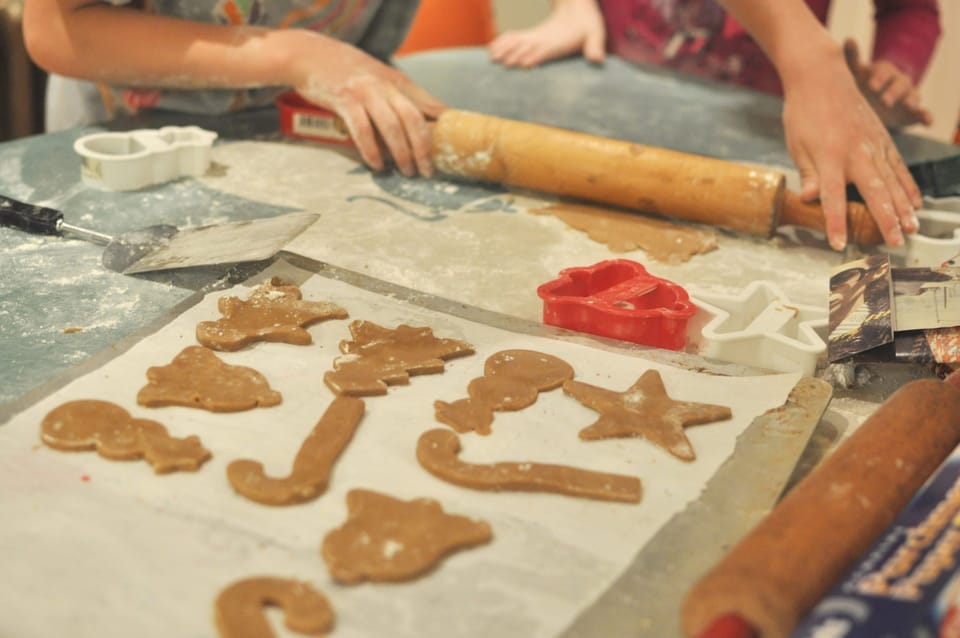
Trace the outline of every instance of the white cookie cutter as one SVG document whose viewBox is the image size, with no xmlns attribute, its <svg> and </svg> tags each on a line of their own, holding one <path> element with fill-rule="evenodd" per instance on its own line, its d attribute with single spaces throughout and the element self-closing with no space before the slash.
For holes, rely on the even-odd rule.
<svg viewBox="0 0 960 638">
<path fill-rule="evenodd" d="M 704 356 L 735 363 L 784 372 L 800 372 L 808 377 L 814 374 L 818 360 L 827 350 L 827 344 L 816 329 L 825 331 L 828 325 L 828 313 L 825 307 L 793 304 L 776 285 L 768 281 L 756 281 L 751 283 L 738 294 L 728 295 L 689 290 L 690 299 L 699 309 L 688 324 L 688 343 L 693 350 Z"/>
<path fill-rule="evenodd" d="M 960 200 L 956 200 L 958 204 L 956 212 L 948 210 L 920 209 L 915 213 L 919 223 L 918 232 L 911 234 L 905 234 L 905 242 L 903 247 L 895 249 L 885 249 L 906 267 L 938 267 L 945 262 L 960 257 Z M 937 204 L 944 208 L 951 202 L 941 199 Z"/>
<path fill-rule="evenodd" d="M 169 126 L 158 129 L 139 129 L 126 132 L 112 132 L 91 134 L 80 138 L 74 143 L 74 149 L 82 158 L 81 175 L 84 182 L 103 189 L 121 191 L 132 190 L 186 176 L 198 176 L 204 174 L 209 166 L 212 146 L 218 134 L 195 126 L 180 127 Z"/>
</svg>

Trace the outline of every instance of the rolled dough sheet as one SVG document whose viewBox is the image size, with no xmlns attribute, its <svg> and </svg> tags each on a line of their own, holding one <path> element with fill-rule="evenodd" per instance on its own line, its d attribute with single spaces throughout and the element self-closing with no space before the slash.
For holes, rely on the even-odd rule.
<svg viewBox="0 0 960 638">
<path fill-rule="evenodd" d="M 336 637 L 557 637 L 614 582 L 658 529 L 698 497 L 707 481 L 733 452 L 737 436 L 762 412 L 781 405 L 799 377 L 795 374 L 729 377 L 692 372 L 642 358 L 639 354 L 513 332 L 451 316 L 317 275 L 301 283 L 305 299 L 335 301 L 357 317 L 388 326 L 404 323 L 431 327 L 436 335 L 474 344 L 477 354 L 449 361 L 443 374 L 412 377 L 410 385 L 390 387 L 387 395 L 367 398 L 364 419 L 333 470 L 328 491 L 314 502 L 282 508 L 265 507 L 236 495 L 225 478 L 226 465 L 238 458 L 256 457 L 269 475 L 284 475 L 305 438 L 334 397 L 322 382 L 348 333 L 348 320 L 331 320 L 308 328 L 315 342 L 307 347 L 268 342 L 221 355 L 226 363 L 256 367 L 285 398 L 268 411 L 220 414 L 181 407 L 145 408 L 134 403 L 149 366 L 168 361 L 194 339 L 196 322 L 217 317 L 216 300 L 226 293 L 246 298 L 248 290 L 241 287 L 209 296 L 124 353 L 11 418 L 0 431 L 0 546 L 8 549 L 0 560 L 0 599 L 12 613 L 0 615 L 1 636 L 124 636 L 212 636 L 213 603 L 219 591 L 237 580 L 261 574 L 308 581 L 329 598 L 337 616 Z M 644 482 L 641 504 L 610 503 L 550 494 L 478 492 L 439 481 L 418 465 L 415 446 L 422 432 L 435 427 L 433 401 L 459 399 L 490 355 L 510 348 L 531 349 L 558 357 L 574 366 L 578 380 L 613 388 L 627 388 L 644 369 L 658 369 L 671 397 L 732 406 L 732 420 L 688 429 L 698 459 L 693 463 L 681 462 L 639 438 L 584 443 L 576 434 L 597 416 L 558 389 L 541 393 L 534 405 L 516 412 L 499 412 L 492 436 L 463 435 L 461 459 L 478 464 L 520 459 L 637 476 Z M 356 488 L 381 491 L 399 499 L 434 498 L 451 511 L 490 522 L 495 539 L 487 545 L 452 555 L 426 578 L 403 584 L 335 585 L 319 553 L 323 536 L 346 518 L 345 493 Z M 147 464 L 107 461 L 95 455 L 51 450 L 39 444 L 40 421 L 50 409 L 70 399 L 108 397 L 138 417 L 165 423 L 173 436 L 199 435 L 214 456 L 199 472 L 156 476 Z"/>
<path fill-rule="evenodd" d="M 679 263 L 658 262 L 640 248 L 618 253 L 553 215 L 531 214 L 557 202 L 545 194 L 506 192 L 499 188 L 441 179 L 410 179 L 398 174 L 373 174 L 350 159 L 322 147 L 258 141 L 247 141 L 216 145 L 213 160 L 227 167 L 224 175 L 200 177 L 206 186 L 255 201 L 318 213 L 319 219 L 289 244 L 285 250 L 400 285 L 508 315 L 539 322 L 543 304 L 536 294 L 537 285 L 553 280 L 563 268 L 591 265 L 609 258 L 626 258 L 642 262 L 653 275 L 685 285 L 731 294 L 757 279 L 774 280 L 795 303 L 826 305 L 830 266 L 843 258 L 826 249 L 779 241 L 721 235 L 720 248 Z"/>
</svg>

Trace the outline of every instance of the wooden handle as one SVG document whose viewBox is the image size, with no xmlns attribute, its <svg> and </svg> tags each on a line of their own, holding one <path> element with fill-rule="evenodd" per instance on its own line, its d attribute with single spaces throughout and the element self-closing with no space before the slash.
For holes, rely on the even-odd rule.
<svg viewBox="0 0 960 638">
<path fill-rule="evenodd" d="M 779 217 L 779 225 L 794 225 L 813 229 L 821 231 L 825 231 L 825 220 L 823 210 L 819 203 L 806 203 L 802 201 L 798 193 L 786 189 Z M 864 205 L 856 202 L 848 202 L 847 207 L 848 232 L 849 240 L 855 244 L 866 246 L 878 244 L 883 242 L 883 238 L 877 225 L 869 211 Z"/>
<path fill-rule="evenodd" d="M 960 442 L 960 388 L 932 379 L 921 379 L 905 385 L 880 406 L 857 431 L 791 491 L 730 553 L 689 591 L 682 609 L 682 625 L 687 636 L 698 636 L 714 619 L 731 614 L 744 618 L 764 638 L 786 637 L 799 621 L 893 521 L 896 515 Z"/>
<path fill-rule="evenodd" d="M 766 237 L 772 235 L 785 182 L 784 174 L 775 171 L 551 127 L 456 110 L 447 110 L 437 120 L 433 136 L 433 161 L 438 170 L 447 174 L 595 201 L 680 219 L 719 226 L 739 232 Z"/>
</svg>

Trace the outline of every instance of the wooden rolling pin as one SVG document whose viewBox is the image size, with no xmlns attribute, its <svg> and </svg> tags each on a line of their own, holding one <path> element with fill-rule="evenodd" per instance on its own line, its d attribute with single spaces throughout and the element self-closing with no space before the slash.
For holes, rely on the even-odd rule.
<svg viewBox="0 0 960 638">
<path fill-rule="evenodd" d="M 744 233 L 769 238 L 779 225 L 795 225 L 824 231 L 824 218 L 821 206 L 802 203 L 798 195 L 785 189 L 785 176 L 781 172 L 561 129 L 452 109 L 440 115 L 433 132 L 433 160 L 437 169 L 445 174 L 483 181 L 507 184 L 725 228 Z M 862 245 L 881 243 L 882 237 L 867 209 L 861 204 L 848 204 L 849 238 Z"/>
<path fill-rule="evenodd" d="M 960 388 L 932 379 L 921 379 L 902 386 L 844 442 L 791 491 L 742 541 L 738 544 L 688 592 L 682 608 L 682 626 L 687 636 L 700 636 L 718 620 L 736 618 L 744 621 L 758 638 L 787 637 L 800 620 L 894 520 L 897 514 L 960 442 Z"/>
</svg>

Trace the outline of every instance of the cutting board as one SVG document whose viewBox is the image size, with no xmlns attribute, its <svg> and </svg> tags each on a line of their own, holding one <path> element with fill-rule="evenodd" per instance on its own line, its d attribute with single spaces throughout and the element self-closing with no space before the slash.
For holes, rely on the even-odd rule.
<svg viewBox="0 0 960 638">
<path fill-rule="evenodd" d="M 0 545 L 11 549 L 0 560 L 0 598 L 19 613 L 0 617 L 0 635 L 55 636 L 68 627 L 74 636 L 213 636 L 212 603 L 221 588 L 256 573 L 309 580 L 330 599 L 338 617 L 334 636 L 522 636 L 599 635 L 579 630 L 601 621 L 611 597 L 631 601 L 632 614 L 604 636 L 668 635 L 687 575 L 727 537 L 739 534 L 778 494 L 829 397 L 822 384 L 793 374 L 756 376 L 691 370 L 652 351 L 628 350 L 585 337 L 562 338 L 546 329 L 430 297 L 332 268 L 318 274 L 280 263 L 247 283 L 253 285 L 276 273 L 301 284 L 305 298 L 335 301 L 352 315 L 390 327 L 403 323 L 431 327 L 436 336 L 459 338 L 476 346 L 475 355 L 448 362 L 444 374 L 412 377 L 410 385 L 392 387 L 386 396 L 365 398 L 366 412 L 357 434 L 335 466 L 328 492 L 309 504 L 273 509 L 237 497 L 225 480 L 225 465 L 238 458 L 262 460 L 269 475 L 285 475 L 301 442 L 333 398 L 321 379 L 349 335 L 346 320 L 311 326 L 312 346 L 264 343 L 220 357 L 228 363 L 256 367 L 285 398 L 279 406 L 232 414 L 214 414 L 187 408 L 145 409 L 133 403 L 149 365 L 165 365 L 192 340 L 197 321 L 217 318 L 216 300 L 224 294 L 246 297 L 248 286 L 210 294 L 126 351 L 9 418 L 0 430 Z M 463 459 L 479 463 L 503 460 L 551 462 L 639 476 L 645 489 L 641 504 L 606 503 L 546 494 L 476 492 L 438 481 L 419 467 L 413 454 L 419 433 L 434 426 L 432 401 L 461 399 L 489 355 L 507 348 L 533 349 L 561 357 L 575 368 L 578 379 L 622 391 L 648 369 L 658 369 L 673 398 L 731 405 L 733 419 L 688 430 L 698 460 L 685 464 L 640 439 L 582 442 L 576 434 L 597 416 L 557 390 L 541 394 L 530 409 L 495 415 L 492 436 L 463 436 Z M 495 538 L 488 546 L 453 554 L 424 579 L 404 584 L 341 586 L 330 580 L 318 550 L 324 534 L 344 521 L 346 491 L 362 486 L 401 498 L 428 497 L 440 500 L 446 510 L 489 521 Z M 77 398 L 107 399 L 122 405 L 135 416 L 163 422 L 175 436 L 198 435 L 214 456 L 199 472 L 156 476 L 144 462 L 110 462 L 92 453 L 63 453 L 38 444 L 39 422 L 53 407 Z M 643 577 L 644 562 L 658 556 L 664 533 L 682 546 L 670 548 L 674 574 L 659 570 L 657 581 L 676 590 L 661 597 L 624 598 L 623 579 Z M 705 546 L 689 533 L 696 527 L 713 531 Z"/>
</svg>

